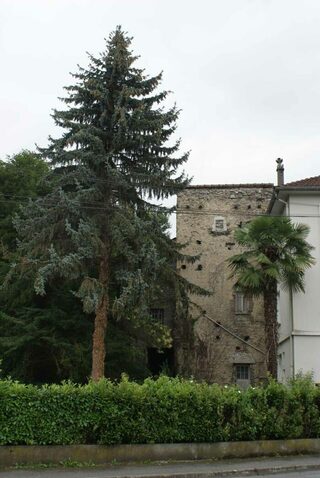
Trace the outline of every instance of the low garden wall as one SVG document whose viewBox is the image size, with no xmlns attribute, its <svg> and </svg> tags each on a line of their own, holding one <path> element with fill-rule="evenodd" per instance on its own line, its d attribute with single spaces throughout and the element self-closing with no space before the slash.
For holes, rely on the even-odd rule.
<svg viewBox="0 0 320 478">
<path fill-rule="evenodd" d="M 21 445 L 5 446 L 0 446 L 0 467 L 14 466 L 19 464 L 23 465 L 44 464 L 56 464 L 61 465 L 70 463 L 84 466 L 89 465 L 130 463 L 134 462 L 143 463 L 166 461 L 216 460 L 228 458 L 241 458 L 305 454 L 320 454 L 320 439 L 297 439 L 295 440 L 274 440 L 242 442 L 197 443 L 130 445 L 75 445 L 25 446 Z M 319 462 L 315 465 L 319 469 Z"/>
</svg>

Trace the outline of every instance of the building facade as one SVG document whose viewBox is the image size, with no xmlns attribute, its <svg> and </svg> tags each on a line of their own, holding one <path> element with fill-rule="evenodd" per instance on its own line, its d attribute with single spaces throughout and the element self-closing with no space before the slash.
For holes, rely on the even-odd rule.
<svg viewBox="0 0 320 478">
<path fill-rule="evenodd" d="M 300 372 L 304 373 L 313 372 L 315 382 L 320 383 L 320 295 L 319 291 L 320 281 L 320 176 L 306 179 L 284 185 L 281 175 L 270 204 L 269 211 L 270 215 L 282 215 L 291 217 L 293 222 L 308 224 L 310 231 L 307 240 L 314 248 L 312 253 L 317 263 L 305 272 L 305 293 L 295 293 L 280 289 L 278 307 L 279 335 L 278 358 L 278 377 L 280 381 L 285 382 Z"/>
<path fill-rule="evenodd" d="M 234 282 L 230 278 L 230 270 L 227 263 L 229 257 L 241 251 L 234 241 L 234 231 L 248 221 L 257 215 L 266 213 L 273 189 L 272 184 L 241 184 L 235 185 L 190 186 L 179 194 L 177 200 L 177 242 L 185 245 L 183 250 L 186 254 L 200 257 L 193 263 L 180 263 L 176 266 L 181 276 L 208 291 L 211 295 L 203 296 L 196 295 L 189 298 L 193 303 L 189 310 L 188 317 L 177 317 L 174 333 L 175 367 L 178 374 L 221 384 L 229 384 L 236 383 L 242 387 L 261 382 L 266 376 L 263 304 L 261 300 L 245 296 L 234 288 Z"/>
</svg>

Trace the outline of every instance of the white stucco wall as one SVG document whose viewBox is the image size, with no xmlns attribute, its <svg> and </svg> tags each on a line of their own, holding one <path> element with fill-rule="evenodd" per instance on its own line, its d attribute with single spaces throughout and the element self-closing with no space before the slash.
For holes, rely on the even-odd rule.
<svg viewBox="0 0 320 478">
<path fill-rule="evenodd" d="M 278 376 L 281 381 L 285 382 L 293 373 L 297 374 L 300 370 L 304 373 L 313 372 L 315 381 L 320 383 L 320 216 L 320 193 L 314 194 L 304 194 L 292 192 L 287 201 L 288 205 L 284 213 L 292 218 L 293 222 L 306 224 L 311 228 L 307 240 L 314 248 L 312 253 L 317 263 L 305 272 L 305 293 L 292 293 L 292 314 L 291 310 L 290 295 L 288 291 L 280 290 L 278 308 L 279 306 L 279 334 L 280 344 L 278 348 L 279 368 Z M 291 354 L 292 340 L 293 344 L 293 368 L 291 361 Z M 293 339 L 283 340 L 293 333 Z"/>
<path fill-rule="evenodd" d="M 314 381 L 320 384 L 320 336 L 295 336 L 294 339 L 295 370 L 295 375 L 299 372 L 307 373 L 312 371 Z"/>
<path fill-rule="evenodd" d="M 289 338 L 283 342 L 279 344 L 278 351 L 278 380 L 284 383 L 292 377 L 292 373 L 291 366 L 292 368 L 291 351 L 291 342 Z"/>
<path fill-rule="evenodd" d="M 291 321 L 291 312 L 290 295 L 288 291 L 280 289 L 279 291 L 278 312 L 279 333 L 279 337 L 280 341 L 286 337 L 292 332 Z"/>
<path fill-rule="evenodd" d="M 290 197 L 290 215 L 293 221 L 306 224 L 310 227 L 310 233 L 306 240 L 315 248 L 312 254 L 316 260 L 316 265 L 307 270 L 305 274 L 305 293 L 293 293 L 293 323 L 295 331 L 307 331 L 311 332 L 320 331 L 320 256 L 320 217 L 305 217 L 308 216 L 319 216 L 320 212 L 320 196 L 309 195 L 304 196 L 300 195 L 296 195 Z"/>
</svg>

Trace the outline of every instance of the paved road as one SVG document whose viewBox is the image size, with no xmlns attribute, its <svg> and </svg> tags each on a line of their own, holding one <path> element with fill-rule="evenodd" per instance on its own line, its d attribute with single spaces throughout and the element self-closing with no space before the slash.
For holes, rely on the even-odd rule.
<svg viewBox="0 0 320 478">
<path fill-rule="evenodd" d="M 320 456 L 293 456 L 285 457 L 233 460 L 227 460 L 212 462 L 163 463 L 159 464 L 131 465 L 118 465 L 101 468 L 98 467 L 86 469 L 81 468 L 75 469 L 39 469 L 29 470 L 23 469 L 0 471 L 0 478 L 130 478 L 215 478 L 221 476 L 232 476 L 233 478 L 243 476 L 250 476 L 269 477 L 273 476 L 291 478 L 320 478 Z M 299 470 L 294 471 L 295 467 L 299 467 Z M 268 470 L 273 471 L 271 475 Z"/>
<path fill-rule="evenodd" d="M 30 478 L 103 478 L 109 476 L 102 473 L 96 474 L 96 472 L 92 473 L 90 470 L 84 471 L 85 470 L 73 471 L 69 470 L 65 471 L 61 470 L 52 471 L 48 472 L 48 470 L 44 471 L 30 472 L 20 470 L 15 472 L 1 472 L 0 476 L 4 478 L 25 478 L 23 477 Z M 260 473 L 252 475 L 236 474 L 228 475 L 233 477 L 234 478 L 247 476 L 263 478 L 272 478 L 270 477 L 279 478 L 320 478 L 320 470 L 310 471 L 306 470 L 297 472 L 276 473 L 262 474 Z M 217 474 L 215 478 L 220 477 Z M 227 475 L 219 475 L 226 477 Z M 166 475 L 167 477 L 171 475 Z"/>
</svg>

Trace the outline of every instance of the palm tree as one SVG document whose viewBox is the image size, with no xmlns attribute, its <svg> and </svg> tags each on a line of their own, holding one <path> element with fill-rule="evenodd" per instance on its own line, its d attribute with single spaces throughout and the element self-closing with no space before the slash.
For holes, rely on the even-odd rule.
<svg viewBox="0 0 320 478">
<path fill-rule="evenodd" d="M 238 244 L 245 249 L 242 253 L 232 256 L 228 261 L 232 271 L 231 276 L 237 280 L 235 286 L 244 292 L 253 296 L 263 296 L 264 304 L 265 333 L 267 369 L 271 376 L 277 379 L 277 347 L 278 343 L 277 322 L 277 291 L 278 285 L 293 292 L 304 291 L 304 273 L 315 261 L 311 254 L 312 246 L 305 240 L 309 232 L 309 226 L 302 224 L 295 224 L 287 217 L 277 217 L 265 216 L 256 218 L 235 232 L 235 238 Z"/>
</svg>

